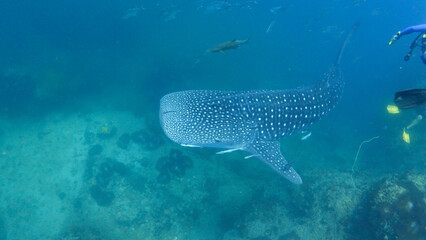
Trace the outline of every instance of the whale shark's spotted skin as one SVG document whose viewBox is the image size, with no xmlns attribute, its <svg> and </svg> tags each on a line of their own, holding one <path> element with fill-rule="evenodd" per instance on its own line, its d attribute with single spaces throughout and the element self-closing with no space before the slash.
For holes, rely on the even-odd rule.
<svg viewBox="0 0 426 240">
<path fill-rule="evenodd" d="M 278 140 L 282 138 L 304 130 L 319 120 L 334 108 L 340 98 L 344 84 L 340 70 L 336 67 L 332 67 L 323 80 L 313 86 L 304 88 L 283 90 L 225 91 L 194 90 L 171 93 L 162 98 L 160 104 L 160 118 L 162 126 L 167 136 L 172 140 L 180 144 L 188 146 L 213 147 L 243 150 L 248 151 L 266 163 L 289 180 L 298 184 L 302 183 L 301 178 L 280 153 L 280 146 Z"/>
</svg>

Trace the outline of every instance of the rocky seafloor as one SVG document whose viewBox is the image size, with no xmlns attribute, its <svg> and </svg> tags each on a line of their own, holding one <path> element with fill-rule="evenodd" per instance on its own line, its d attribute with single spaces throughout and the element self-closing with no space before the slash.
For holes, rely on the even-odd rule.
<svg viewBox="0 0 426 240">
<path fill-rule="evenodd" d="M 87 114 L 53 114 L 39 121 L 1 119 L 0 163 L 0 239 L 56 239 L 60 240 L 93 239 L 213 239 L 236 240 L 363 239 L 425 239 L 425 194 L 424 151 L 421 146 L 414 145 L 410 151 L 415 153 L 400 161 L 418 161 L 419 167 L 402 172 L 383 171 L 379 175 L 375 169 L 360 170 L 368 165 L 360 159 L 355 172 L 350 171 L 358 144 L 352 144 L 349 149 L 330 145 L 330 141 L 321 141 L 328 136 L 320 133 L 303 143 L 295 138 L 286 141 L 282 148 L 292 149 L 287 157 L 297 159 L 294 165 L 304 179 L 304 185 L 294 185 L 286 181 L 255 158 L 244 159 L 245 153 L 237 152 L 217 156 L 214 149 L 183 148 L 165 138 L 155 119 L 149 119 L 126 112 L 105 111 Z M 372 142 L 364 151 L 375 151 Z M 310 159 L 316 155 L 315 163 Z M 395 148 L 405 148 L 402 144 Z M 401 155 L 409 151 L 403 149 Z"/>
</svg>

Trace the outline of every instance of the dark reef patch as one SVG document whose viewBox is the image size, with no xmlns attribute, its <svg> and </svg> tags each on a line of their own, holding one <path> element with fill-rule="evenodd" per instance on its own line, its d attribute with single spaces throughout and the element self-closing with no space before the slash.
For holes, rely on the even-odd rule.
<svg viewBox="0 0 426 240">
<path fill-rule="evenodd" d="M 111 205 L 112 202 L 114 198 L 115 197 L 113 193 L 108 191 L 103 190 L 100 186 L 96 185 L 95 185 L 91 187 L 90 187 L 89 191 L 91 196 L 96 202 L 99 206 L 103 206 L 104 207 Z"/>
<path fill-rule="evenodd" d="M 131 140 L 131 138 L 130 134 L 126 133 L 123 133 L 125 134 L 122 134 L 119 138 L 117 142 L 117 146 L 122 149 L 126 150 L 127 149 L 129 144 Z"/>
<path fill-rule="evenodd" d="M 88 153 L 88 157 L 91 158 L 102 153 L 103 149 L 101 145 L 97 144 L 95 145 L 94 145 L 89 149 Z"/>
<path fill-rule="evenodd" d="M 113 159 L 109 158 L 106 158 L 104 162 L 100 164 L 98 168 L 98 172 L 95 178 L 97 184 L 102 187 L 105 188 L 108 186 L 114 175 L 115 174 L 117 174 L 121 176 L 125 176 L 128 172 L 129 171 L 123 163 L 118 162 Z"/>
<path fill-rule="evenodd" d="M 355 211 L 353 216 L 348 220 L 347 239 L 361 239 L 365 240 L 382 239 L 396 240 L 398 239 L 411 240 L 426 239 L 426 206 L 424 200 L 424 194 L 411 182 L 405 178 L 391 177 L 383 180 L 376 184 L 370 191 L 365 194 L 364 198 Z"/>
<path fill-rule="evenodd" d="M 290 187 L 288 193 L 289 195 L 285 204 L 287 209 L 288 209 L 288 213 L 293 219 L 302 220 L 308 219 L 312 213 L 314 206 L 314 196 L 312 192 L 311 186 L 305 184 L 297 187 L 293 186 Z"/>
<path fill-rule="evenodd" d="M 145 185 L 146 181 L 143 176 L 129 169 L 126 165 L 111 158 L 105 158 L 104 160 L 96 163 L 96 168 L 95 166 L 91 168 L 92 176 L 94 176 L 95 185 L 92 186 L 89 190 L 91 197 L 96 201 L 99 206 L 108 206 L 113 202 L 114 196 L 109 187 L 111 182 L 120 178 L 124 178 L 127 183 L 131 187 L 137 191 L 141 192 L 145 191 Z"/>
<path fill-rule="evenodd" d="M 163 139 L 160 134 L 155 134 L 151 132 L 149 132 L 145 130 L 138 130 L 140 131 L 133 132 L 131 135 L 131 140 L 142 147 L 147 150 L 154 150 L 160 147 L 164 143 Z"/>
<path fill-rule="evenodd" d="M 159 172 L 157 179 L 158 182 L 164 184 L 168 183 L 171 180 L 172 176 L 180 178 L 184 176 L 187 168 L 193 168 L 193 163 L 191 158 L 183 155 L 181 151 L 173 149 L 169 152 L 169 156 L 159 158 L 156 163 L 156 168 Z"/>
</svg>

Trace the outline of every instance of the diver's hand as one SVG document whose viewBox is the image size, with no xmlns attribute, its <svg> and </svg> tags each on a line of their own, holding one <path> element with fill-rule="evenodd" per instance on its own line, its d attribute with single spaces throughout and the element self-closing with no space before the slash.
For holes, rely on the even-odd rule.
<svg viewBox="0 0 426 240">
<path fill-rule="evenodd" d="M 391 45 L 397 40 L 401 37 L 401 32 L 399 31 L 398 30 L 397 34 L 395 34 L 392 38 L 389 43 L 389 45 Z"/>
</svg>

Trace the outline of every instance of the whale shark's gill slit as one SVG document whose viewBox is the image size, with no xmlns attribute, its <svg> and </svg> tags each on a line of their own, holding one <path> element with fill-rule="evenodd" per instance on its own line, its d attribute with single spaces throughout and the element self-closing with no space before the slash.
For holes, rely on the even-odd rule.
<svg viewBox="0 0 426 240">
<path fill-rule="evenodd" d="M 165 111 L 161 113 L 164 114 L 162 115 L 170 113 L 174 113 L 178 111 Z"/>
</svg>

